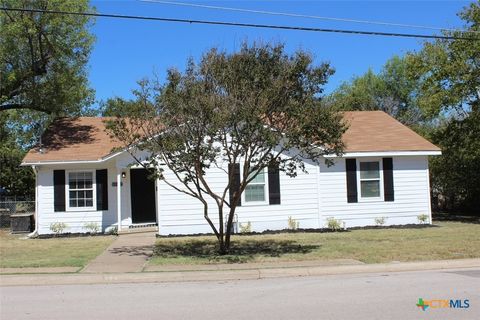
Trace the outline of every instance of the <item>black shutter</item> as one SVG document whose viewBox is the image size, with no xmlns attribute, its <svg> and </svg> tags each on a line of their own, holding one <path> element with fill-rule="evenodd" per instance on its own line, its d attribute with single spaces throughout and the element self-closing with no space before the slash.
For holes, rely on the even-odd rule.
<svg viewBox="0 0 480 320">
<path fill-rule="evenodd" d="M 96 200 L 97 210 L 108 210 L 108 173 L 107 169 L 103 169 L 101 170 L 96 170 Z"/>
<path fill-rule="evenodd" d="M 391 158 L 383 158 L 383 169 L 384 191 L 384 200 L 387 201 L 394 201 L 394 195 L 393 174 L 393 159 Z"/>
<path fill-rule="evenodd" d="M 280 184 L 279 171 L 278 165 L 274 165 L 276 166 L 269 166 L 268 171 L 269 196 L 269 203 L 270 205 L 279 204 L 281 203 L 280 188 Z"/>
<path fill-rule="evenodd" d="M 229 194 L 230 197 L 229 202 L 232 203 L 233 201 L 233 197 L 235 192 L 239 190 L 240 186 L 240 165 L 238 164 L 229 164 L 229 178 L 233 169 L 233 180 L 230 185 Z M 241 206 L 241 199 L 239 199 L 237 206 Z"/>
<path fill-rule="evenodd" d="M 354 203 L 358 202 L 357 187 L 357 182 L 356 163 L 356 159 L 346 159 L 346 167 L 347 189 L 347 199 L 348 203 Z"/>
<path fill-rule="evenodd" d="M 54 195 L 54 211 L 57 212 L 65 211 L 65 170 L 54 170 L 53 173 Z"/>
</svg>

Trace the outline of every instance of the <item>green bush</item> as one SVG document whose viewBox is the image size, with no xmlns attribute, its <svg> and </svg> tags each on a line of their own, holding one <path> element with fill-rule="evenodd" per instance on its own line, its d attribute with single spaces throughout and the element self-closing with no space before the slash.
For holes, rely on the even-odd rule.
<svg viewBox="0 0 480 320">
<path fill-rule="evenodd" d="M 421 214 L 417 216 L 417 218 L 419 222 L 419 223 L 424 224 L 428 223 L 429 221 L 429 215 L 425 214 Z"/>
<path fill-rule="evenodd" d="M 251 231 L 251 222 L 249 221 L 246 223 L 241 223 L 239 224 L 240 228 L 240 233 L 250 233 Z"/>
<path fill-rule="evenodd" d="M 326 219 L 327 223 L 326 224 L 327 228 L 335 231 L 340 230 L 342 227 L 342 221 L 340 220 L 338 220 L 332 217 Z"/>
<path fill-rule="evenodd" d="M 98 223 L 94 222 L 84 223 L 84 229 L 88 230 L 89 233 L 95 234 L 99 232 L 100 231 L 100 227 Z"/>
<path fill-rule="evenodd" d="M 58 235 L 63 233 L 65 229 L 69 228 L 68 227 L 67 224 L 66 224 L 62 222 L 55 222 L 57 223 L 52 223 L 50 226 L 50 230 L 56 234 Z"/>
<path fill-rule="evenodd" d="M 382 226 L 386 223 L 386 219 L 388 218 L 385 217 L 378 217 L 374 219 L 375 224 L 378 226 Z"/>
<path fill-rule="evenodd" d="M 288 229 L 291 230 L 297 230 L 299 228 L 299 224 L 300 224 L 297 220 L 293 219 L 290 215 L 288 218 Z"/>
</svg>

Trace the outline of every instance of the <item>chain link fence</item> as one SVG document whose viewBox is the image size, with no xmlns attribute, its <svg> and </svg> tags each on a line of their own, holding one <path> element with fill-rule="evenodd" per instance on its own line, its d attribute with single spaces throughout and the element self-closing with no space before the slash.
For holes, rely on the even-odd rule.
<svg viewBox="0 0 480 320">
<path fill-rule="evenodd" d="M 0 228 L 10 228 L 11 215 L 18 214 L 31 213 L 35 213 L 35 201 L 27 200 L 19 200 L 23 198 L 16 198 L 13 197 L 9 198 L 4 198 L 0 199 Z"/>
</svg>

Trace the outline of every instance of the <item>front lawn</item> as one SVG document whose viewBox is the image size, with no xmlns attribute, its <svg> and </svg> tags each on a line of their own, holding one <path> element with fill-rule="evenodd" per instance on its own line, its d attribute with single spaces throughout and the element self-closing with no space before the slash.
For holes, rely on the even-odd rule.
<svg viewBox="0 0 480 320">
<path fill-rule="evenodd" d="M 26 235 L 11 235 L 8 230 L 0 229 L 0 268 L 42 267 L 82 267 L 106 249 L 114 239 L 114 236 L 100 236 L 44 239 L 22 239 Z"/>
<path fill-rule="evenodd" d="M 261 262 L 314 260 L 353 259 L 368 263 L 378 263 L 396 261 L 409 261 L 468 258 L 480 257 L 480 224 L 456 222 L 436 222 L 434 226 L 419 228 L 389 229 L 371 229 L 353 230 L 345 232 L 319 233 L 308 233 L 304 232 L 255 235 L 234 235 L 231 254 L 226 256 L 220 256 L 216 254 L 216 243 L 214 236 L 162 238 L 157 241 L 154 256 L 151 260 L 150 264 L 195 264 Z"/>
</svg>

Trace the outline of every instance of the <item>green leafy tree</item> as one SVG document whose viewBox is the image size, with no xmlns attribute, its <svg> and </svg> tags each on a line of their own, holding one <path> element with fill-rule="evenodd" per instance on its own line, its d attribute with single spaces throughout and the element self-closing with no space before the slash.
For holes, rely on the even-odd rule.
<svg viewBox="0 0 480 320">
<path fill-rule="evenodd" d="M 319 162 L 324 154 L 341 154 L 343 147 L 341 138 L 345 128 L 340 114 L 320 106 L 319 97 L 323 91 L 323 86 L 333 71 L 328 64 L 313 65 L 310 54 L 299 51 L 292 55 L 285 54 L 283 45 L 244 45 L 239 52 L 229 54 L 213 49 L 207 52 L 198 64 L 190 60 L 184 73 L 170 69 L 165 86 L 143 80 L 136 92 L 137 98 L 134 105 L 109 124 L 109 131 L 122 142 L 135 158 L 141 149 L 152 155 L 146 159 L 137 157 L 137 162 L 154 171 L 154 175 L 173 188 L 198 200 L 203 204 L 205 218 L 218 239 L 220 254 L 229 252 L 233 218 L 242 194 L 250 182 L 268 167 L 274 166 L 292 177 L 305 168 L 303 159 Z M 223 171 L 226 177 L 224 186 L 213 188 L 206 174 L 210 169 Z M 239 185 L 234 187 L 234 170 L 230 170 L 236 163 L 242 168 Z M 207 198 L 215 203 L 218 225 L 211 218 Z M 230 201 L 228 192 L 231 188 L 235 190 Z"/>
<path fill-rule="evenodd" d="M 90 18 L 81 16 L 27 12 L 17 12 L 0 10 L 0 110 L 17 109 L 27 109 L 39 111 L 44 113 L 61 115 L 75 113 L 92 102 L 93 92 L 88 86 L 86 71 L 85 67 L 91 50 L 94 38 L 89 32 Z M 89 10 L 88 0 L 2 0 L 2 6 L 9 8 L 42 9 L 48 9 L 85 12 Z"/>
<path fill-rule="evenodd" d="M 376 75 L 372 70 L 368 70 L 364 75 L 353 78 L 350 82 L 344 83 L 327 99 L 327 103 L 340 110 L 352 111 L 359 110 L 381 110 L 386 112 L 405 124 L 410 125 L 416 124 L 421 121 L 425 120 L 416 102 L 416 89 L 418 86 L 418 80 L 408 77 L 406 60 L 402 57 L 394 56 L 385 64 L 380 72 Z"/>
<path fill-rule="evenodd" d="M 459 13 L 459 17 L 465 21 L 464 31 L 443 31 L 445 35 L 451 36 L 475 38 L 478 40 L 439 39 L 433 42 L 426 42 L 421 51 L 407 55 L 410 77 L 420 80 L 418 99 L 420 107 L 426 112 L 434 116 L 443 113 L 455 113 L 465 117 L 470 111 L 480 112 L 480 4 L 476 0 Z"/>
<path fill-rule="evenodd" d="M 118 116 L 120 117 L 129 113 L 134 110 L 137 105 L 135 101 L 130 100 L 126 100 L 120 97 L 114 97 L 107 100 L 101 103 L 101 112 L 102 116 L 107 117 L 111 117 Z M 142 86 L 147 83 L 145 83 L 140 85 Z"/>
<path fill-rule="evenodd" d="M 15 135 L 12 131 L 6 124 L 6 113 L 0 113 L 0 168 L 0 188 L 2 188 L 2 192 L 7 195 L 28 196 L 33 196 L 34 187 L 34 175 L 31 168 L 19 168 L 19 164 L 22 160 L 24 155 L 24 151 L 18 147 L 15 137 Z"/>
<path fill-rule="evenodd" d="M 479 214 L 480 202 L 479 198 L 480 174 L 479 166 L 480 160 L 479 146 L 480 136 L 480 2 L 473 2 L 458 14 L 465 22 L 464 31 L 444 31 L 445 35 L 477 38 L 477 40 L 440 39 L 433 42 L 427 42 L 419 52 L 409 54 L 407 58 L 410 76 L 421 83 L 418 93 L 418 104 L 424 112 L 432 116 L 448 118 L 446 123 L 434 131 L 431 136 L 434 142 L 441 146 L 444 155 L 431 159 L 432 187 L 442 201 L 439 201 L 440 209 L 455 210 L 469 210 Z"/>
<path fill-rule="evenodd" d="M 457 211 L 477 213 L 480 207 L 480 135 L 480 113 L 476 112 L 466 118 L 461 120 L 453 119 L 434 131 L 431 136 L 432 140 L 442 148 L 442 156 L 438 157 L 433 157 L 430 161 L 430 167 L 433 195 L 439 209 L 450 211 Z"/>
<path fill-rule="evenodd" d="M 38 137 L 49 122 L 58 116 L 78 116 L 92 111 L 88 108 L 93 101 L 94 93 L 88 86 L 86 67 L 94 39 L 89 30 L 92 20 L 88 17 L 81 16 L 0 10 L 0 109 L 2 130 L 0 155 L 2 172 L 1 186 L 13 193 L 30 193 L 34 185 L 18 183 L 15 179 L 26 171 L 18 167 L 27 149 L 37 142 Z M 91 11 L 87 0 L 1 0 L 1 7 L 12 8 L 57 10 L 70 11 Z"/>
</svg>

